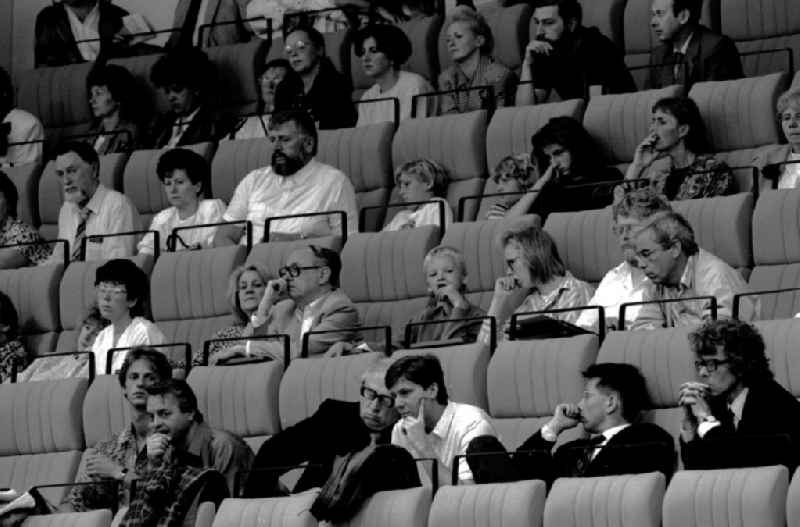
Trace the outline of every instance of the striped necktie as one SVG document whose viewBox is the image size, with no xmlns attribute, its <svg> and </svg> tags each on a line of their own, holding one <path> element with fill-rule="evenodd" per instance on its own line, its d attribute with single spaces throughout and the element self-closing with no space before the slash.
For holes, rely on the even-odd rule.
<svg viewBox="0 0 800 527">
<path fill-rule="evenodd" d="M 76 231 L 73 248 L 71 255 L 71 261 L 78 261 L 81 256 L 81 248 L 86 232 L 86 226 L 88 219 L 91 214 L 91 209 L 83 208 L 79 210 L 80 219 Z"/>
</svg>

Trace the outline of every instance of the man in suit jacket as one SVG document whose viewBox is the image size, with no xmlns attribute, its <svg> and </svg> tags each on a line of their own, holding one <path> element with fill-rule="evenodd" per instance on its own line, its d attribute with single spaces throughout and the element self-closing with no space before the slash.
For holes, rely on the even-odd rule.
<svg viewBox="0 0 800 527">
<path fill-rule="evenodd" d="M 287 493 L 280 489 L 279 477 L 288 471 L 290 467 L 305 462 L 309 464 L 291 492 L 301 492 L 311 488 L 323 486 L 330 476 L 336 457 L 363 450 L 372 442 L 379 444 L 389 444 L 393 425 L 398 419 L 398 413 L 394 406 L 394 399 L 384 383 L 385 374 L 392 361 L 388 359 L 379 359 L 366 370 L 361 379 L 360 398 L 358 403 L 329 399 L 325 400 L 314 414 L 268 439 L 260 448 L 245 486 L 245 498 L 276 496 Z"/>
<path fill-rule="evenodd" d="M 743 76 L 742 66 L 738 51 L 732 40 L 728 37 L 717 33 L 699 24 L 702 2 L 698 0 L 653 0 L 651 26 L 656 36 L 662 44 L 651 51 L 648 87 L 658 88 L 674 84 L 692 84 L 697 82 L 735 79 Z"/>
<path fill-rule="evenodd" d="M 180 32 L 174 32 L 170 37 L 167 43 L 167 48 L 199 46 L 204 47 L 223 45 L 249 41 L 252 37 L 252 31 L 243 20 L 247 18 L 246 9 L 250 0 L 207 0 L 207 3 L 202 0 L 181 0 L 176 4 L 173 28 L 182 28 Z M 208 28 L 203 30 L 203 35 L 199 31 L 200 27 L 206 24 L 213 24 Z"/>
<path fill-rule="evenodd" d="M 736 320 L 719 320 L 708 322 L 689 335 L 690 344 L 695 357 L 697 380 L 681 385 L 679 402 L 684 408 L 681 436 L 681 455 L 687 469 L 700 469 L 785 464 L 791 469 L 798 465 L 800 444 L 800 404 L 794 396 L 774 380 L 765 351 L 763 339 L 756 329 L 747 323 Z"/>
</svg>

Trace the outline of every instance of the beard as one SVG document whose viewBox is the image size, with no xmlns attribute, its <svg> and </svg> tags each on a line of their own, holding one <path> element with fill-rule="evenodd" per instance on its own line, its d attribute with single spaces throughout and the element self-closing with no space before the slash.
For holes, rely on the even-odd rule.
<svg viewBox="0 0 800 527">
<path fill-rule="evenodd" d="M 305 162 L 302 158 L 288 156 L 280 152 L 275 152 L 272 154 L 271 165 L 275 173 L 282 176 L 286 176 L 291 175 L 297 172 L 305 166 Z"/>
</svg>

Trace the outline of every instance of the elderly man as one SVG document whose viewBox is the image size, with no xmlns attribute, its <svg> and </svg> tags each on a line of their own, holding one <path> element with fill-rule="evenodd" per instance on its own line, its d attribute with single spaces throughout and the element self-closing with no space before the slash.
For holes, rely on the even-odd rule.
<svg viewBox="0 0 800 527">
<path fill-rule="evenodd" d="M 800 402 L 773 378 L 762 337 L 751 324 L 734 320 L 708 321 L 688 336 L 695 362 L 696 380 L 687 382 L 680 387 L 679 403 L 684 409 L 681 434 L 681 453 L 686 469 L 702 469 L 781 464 L 797 465 L 800 446 Z"/>
<path fill-rule="evenodd" d="M 99 180 L 99 158 L 92 146 L 82 142 L 72 142 L 61 145 L 56 151 L 55 170 L 63 188 L 64 202 L 59 213 L 58 224 L 58 239 L 68 240 L 72 261 L 80 258 L 82 240 L 87 239 L 85 259 L 89 260 L 123 258 L 134 255 L 137 241 L 134 236 L 115 236 L 96 239 L 92 235 L 109 235 L 141 229 L 139 215 L 130 200 L 124 195 L 103 185 Z M 60 252 L 54 251 L 53 258 L 60 258 Z"/>
<path fill-rule="evenodd" d="M 269 139 L 274 147 L 271 166 L 255 170 L 246 176 L 239 184 L 224 216 L 224 221 L 238 221 L 247 220 L 252 222 L 255 241 L 261 240 L 264 236 L 265 220 L 270 217 L 316 212 L 343 211 L 347 214 L 346 231 L 357 232 L 358 222 L 355 193 L 352 183 L 340 170 L 314 160 L 317 149 L 317 132 L 314 123 L 307 113 L 302 111 L 285 111 L 272 115 L 269 125 Z M 342 228 L 340 215 L 328 215 L 281 220 L 271 223 L 270 235 L 292 238 L 323 236 L 338 232 Z M 241 241 L 244 228 L 238 225 L 222 225 L 216 232 L 215 245 L 230 245 Z"/>
<path fill-rule="evenodd" d="M 717 302 L 717 317 L 731 319 L 734 295 L 747 292 L 748 288 L 742 276 L 722 260 L 699 247 L 694 238 L 693 229 L 684 217 L 674 211 L 655 214 L 635 235 L 634 241 L 639 266 L 650 280 L 642 301 L 676 300 L 669 302 L 652 302 L 643 306 L 631 329 L 647 329 L 693 325 L 701 323 L 711 317 L 710 300 L 701 300 L 680 300 L 701 296 L 714 296 Z M 739 317 L 745 321 L 757 318 L 760 304 L 749 297 L 741 297 Z"/>
</svg>

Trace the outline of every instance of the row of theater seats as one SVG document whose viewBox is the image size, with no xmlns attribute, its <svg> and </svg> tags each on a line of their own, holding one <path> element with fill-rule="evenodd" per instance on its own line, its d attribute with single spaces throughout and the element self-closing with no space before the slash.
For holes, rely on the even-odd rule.
<svg viewBox="0 0 800 527">
<path fill-rule="evenodd" d="M 486 176 L 503 157 L 530 151 L 530 136 L 555 116 L 568 116 L 580 120 L 601 146 L 610 162 L 624 170 L 631 161 L 637 145 L 648 132 L 650 108 L 659 98 L 681 94 L 681 87 L 674 87 L 628 94 L 591 97 L 588 103 L 578 100 L 498 110 L 490 118 L 486 111 L 403 121 L 396 131 L 390 123 L 320 132 L 318 159 L 339 168 L 349 176 L 355 188 L 359 207 L 378 207 L 400 200 L 394 188 L 393 168 L 411 160 L 426 158 L 437 160 L 450 171 L 451 179 L 445 196 L 453 210 L 457 213 L 463 197 L 477 196 L 464 203 L 464 220 L 483 218 L 496 198 L 481 199 L 480 195 L 494 192 L 497 186 Z M 723 82 L 697 83 L 688 94 L 698 103 L 708 128 L 713 150 L 733 167 L 740 193 L 752 190 L 754 170 L 749 166 L 757 150 L 782 142 L 782 136 L 774 116 L 775 99 L 786 89 L 788 78 L 784 73 Z M 129 154 L 112 154 L 101 157 L 101 179 L 107 186 L 122 191 L 131 198 L 147 225 L 154 214 L 168 206 L 155 170 L 161 150 L 139 150 Z M 53 163 L 15 166 L 7 171 L 20 191 L 20 218 L 38 227 L 45 239 L 55 239 L 58 212 L 63 200 Z M 198 144 L 191 147 L 212 162 L 211 194 L 226 201 L 230 200 L 238 183 L 250 170 L 269 165 L 272 151 L 270 142 L 261 139 Z M 366 230 L 377 230 L 385 219 L 382 211 L 369 215 Z"/>
</svg>

